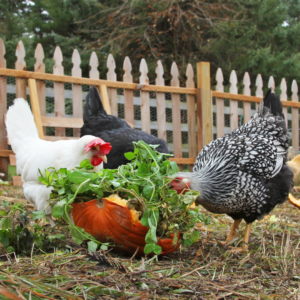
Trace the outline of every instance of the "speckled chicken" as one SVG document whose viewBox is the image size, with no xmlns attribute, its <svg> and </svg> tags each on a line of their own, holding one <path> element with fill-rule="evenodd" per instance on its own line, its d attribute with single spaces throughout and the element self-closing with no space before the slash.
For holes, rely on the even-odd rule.
<svg viewBox="0 0 300 300">
<path fill-rule="evenodd" d="M 199 191 L 200 195 L 196 202 L 211 212 L 216 213 L 226 213 L 234 219 L 234 223 L 226 241 L 226 245 L 235 238 L 236 230 L 243 218 L 247 223 L 244 240 L 243 250 L 247 250 L 250 232 L 251 223 L 269 213 L 276 205 L 285 201 L 293 186 L 293 174 L 290 168 L 286 163 L 286 152 L 289 145 L 286 125 L 279 96 L 269 90 L 259 107 L 254 117 L 247 123 L 239 127 L 230 134 L 215 140 L 204 147 L 197 157 L 193 168 L 193 172 L 190 176 L 183 173 L 179 174 L 173 184 L 173 189 L 182 190 L 186 185 L 190 185 L 191 189 Z"/>
</svg>

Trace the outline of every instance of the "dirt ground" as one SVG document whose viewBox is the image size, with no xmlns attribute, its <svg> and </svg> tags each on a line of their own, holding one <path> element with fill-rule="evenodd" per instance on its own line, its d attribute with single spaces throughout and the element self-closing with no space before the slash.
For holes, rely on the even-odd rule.
<svg viewBox="0 0 300 300">
<path fill-rule="evenodd" d="M 97 252 L 94 257 L 89 257 L 85 246 L 79 246 L 69 240 L 46 254 L 33 245 L 31 255 L 26 256 L 2 254 L 0 262 L 0 299 L 137 299 L 293 299 L 300 300 L 300 211 L 287 202 L 282 205 L 276 207 L 273 212 L 262 220 L 253 223 L 250 237 L 249 252 L 238 253 L 232 252 L 230 246 L 224 247 L 219 242 L 225 240 L 233 220 L 229 217 L 224 215 L 214 215 L 207 212 L 203 209 L 206 215 L 210 215 L 211 219 L 209 226 L 201 226 L 201 237 L 199 242 L 188 248 L 181 248 L 173 253 L 162 257 L 152 257 L 136 258 L 113 252 Z M 4 187 L 6 193 L 5 197 L 24 198 L 21 188 Z M 242 222 L 238 237 L 231 246 L 240 246 L 246 224 Z M 50 226 L 45 225 L 45 230 Z M 13 291 L 14 295 L 8 294 Z"/>
</svg>

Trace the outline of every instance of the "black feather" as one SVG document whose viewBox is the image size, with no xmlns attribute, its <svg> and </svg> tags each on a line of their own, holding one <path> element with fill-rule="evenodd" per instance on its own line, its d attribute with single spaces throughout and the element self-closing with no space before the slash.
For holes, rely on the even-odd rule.
<svg viewBox="0 0 300 300">
<path fill-rule="evenodd" d="M 99 137 L 105 141 L 111 143 L 112 148 L 110 152 L 107 156 L 107 164 L 104 164 L 104 168 L 113 169 L 117 168 L 121 165 L 128 163 L 128 160 L 125 158 L 124 153 L 133 151 L 134 149 L 132 142 L 137 142 L 141 140 L 148 144 L 158 145 L 157 150 L 162 153 L 169 153 L 167 143 L 163 140 L 140 130 L 132 129 L 130 125 L 120 118 L 112 115 L 108 115 L 103 107 L 100 97 L 96 88 L 92 86 L 86 98 L 86 104 L 84 114 L 84 124 L 81 130 L 81 136 L 88 135 L 93 135 Z"/>
</svg>

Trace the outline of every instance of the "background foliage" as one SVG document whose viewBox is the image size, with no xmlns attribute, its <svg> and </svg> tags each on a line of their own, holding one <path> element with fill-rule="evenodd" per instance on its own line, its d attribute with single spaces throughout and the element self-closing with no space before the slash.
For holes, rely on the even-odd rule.
<svg viewBox="0 0 300 300">
<path fill-rule="evenodd" d="M 122 76 L 121 70 L 125 56 L 129 56 L 133 65 L 133 73 L 138 76 L 140 59 L 145 58 L 148 64 L 150 81 L 154 82 L 156 61 L 160 59 L 168 72 L 174 60 L 181 71 L 181 78 L 184 83 L 186 64 L 191 63 L 194 67 L 198 61 L 210 61 L 213 75 L 218 67 L 222 68 L 226 81 L 232 69 L 236 69 L 239 79 L 247 70 L 255 83 L 256 74 L 261 73 L 266 81 L 271 74 L 278 81 L 284 76 L 290 86 L 292 79 L 299 80 L 300 55 L 299 51 L 300 41 L 298 37 L 300 33 L 299 15 L 300 11 L 300 0 L 294 0 L 218 0 L 199 1 L 195 0 L 125 0 L 64 0 L 36 0 L 32 1 L 14 0 L 5 0 L 0 2 L 0 35 L 5 39 L 7 66 L 13 69 L 15 61 L 15 51 L 18 40 L 22 40 L 25 45 L 27 68 L 32 71 L 35 60 L 34 51 L 37 43 L 43 43 L 47 72 L 52 72 L 53 63 L 52 59 L 55 46 L 60 45 L 63 52 L 66 74 L 72 69 L 71 57 L 74 47 L 79 50 L 82 61 L 83 76 L 88 76 L 89 68 L 88 62 L 92 51 L 96 51 L 100 64 L 99 70 L 102 78 L 105 78 L 107 54 L 112 53 L 116 61 L 119 80 Z"/>
</svg>

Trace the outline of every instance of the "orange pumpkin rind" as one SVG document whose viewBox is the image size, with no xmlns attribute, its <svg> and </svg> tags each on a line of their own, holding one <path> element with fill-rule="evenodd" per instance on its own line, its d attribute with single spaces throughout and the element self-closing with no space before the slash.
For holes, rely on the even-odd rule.
<svg viewBox="0 0 300 300">
<path fill-rule="evenodd" d="M 139 248 L 136 254 L 139 256 L 144 255 L 145 237 L 149 229 L 149 227 L 142 225 L 138 218 L 139 218 L 139 212 L 134 209 L 129 209 L 127 205 L 127 200 L 122 199 L 116 195 L 110 195 L 112 196 L 98 200 L 93 200 L 83 203 L 73 203 L 71 212 L 73 219 L 75 225 L 82 228 L 101 242 L 112 242 L 116 250 L 132 254 Z M 171 233 L 171 238 L 163 238 L 158 241 L 157 245 L 162 246 L 162 251 L 160 255 L 164 255 L 172 252 L 178 249 L 181 243 L 178 234 L 178 242 L 173 246 L 173 237 Z"/>
<path fill-rule="evenodd" d="M 300 199 L 296 199 L 290 192 L 288 198 L 288 199 L 290 202 L 292 204 L 298 208 L 300 208 Z"/>
</svg>

